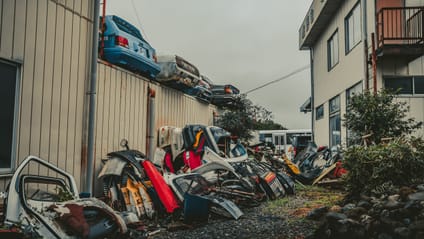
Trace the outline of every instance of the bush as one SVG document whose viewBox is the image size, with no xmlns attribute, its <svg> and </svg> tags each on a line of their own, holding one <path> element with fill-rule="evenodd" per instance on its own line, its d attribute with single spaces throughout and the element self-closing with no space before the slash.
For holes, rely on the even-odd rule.
<svg viewBox="0 0 424 239">
<path fill-rule="evenodd" d="M 387 144 L 374 145 L 367 147 L 356 146 L 348 148 L 344 155 L 345 159 L 345 167 L 349 172 L 346 178 L 347 187 L 351 196 L 358 196 L 362 193 L 366 194 L 371 193 L 377 194 L 390 193 L 391 189 L 395 189 L 402 186 L 409 186 L 412 184 L 424 182 L 423 171 L 424 173 L 424 143 L 423 139 L 413 138 L 408 140 L 402 139 L 397 139 Z"/>
</svg>

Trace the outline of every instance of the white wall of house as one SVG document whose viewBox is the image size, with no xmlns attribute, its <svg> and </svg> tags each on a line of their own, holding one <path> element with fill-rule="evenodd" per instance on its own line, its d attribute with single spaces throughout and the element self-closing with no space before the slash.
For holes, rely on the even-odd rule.
<svg viewBox="0 0 424 239">
<path fill-rule="evenodd" d="M 356 4 L 362 1 L 354 0 L 345 0 L 341 5 L 312 47 L 313 51 L 314 106 L 313 107 L 314 111 L 319 105 L 324 105 L 324 117 L 318 120 L 314 119 L 314 125 L 315 141 L 320 145 L 328 145 L 330 141 L 329 129 L 329 100 L 338 95 L 340 96 L 340 113 L 342 117 L 346 112 L 346 91 L 359 82 L 364 81 L 363 86 L 365 88 L 364 53 L 364 41 L 359 42 L 349 53 L 345 53 L 345 19 Z M 424 75 L 424 56 L 410 62 L 409 60 L 400 56 L 385 57 L 378 60 L 377 67 L 377 89 L 384 87 L 383 76 L 394 75 L 398 76 L 419 75 Z M 420 95 L 415 95 L 411 96 L 400 96 L 398 100 L 404 100 L 409 104 L 410 110 L 409 116 L 414 118 L 418 121 L 424 121 L 424 96 Z M 337 29 L 339 41 L 338 40 L 339 62 L 329 71 L 327 65 L 328 50 L 327 43 Z M 367 28 L 368 32 L 367 37 L 369 55 L 372 51 L 371 33 L 375 33 L 375 10 L 374 1 L 367 1 Z M 406 0 L 406 6 L 424 6 L 424 0 Z M 371 65 L 368 65 L 369 75 L 368 83 L 372 91 L 373 83 L 372 78 L 373 74 Z M 342 145 L 346 144 L 347 129 L 342 126 L 341 133 Z M 424 135 L 424 127 L 416 134 L 419 135 Z M 312 7 L 315 6 L 313 2 Z"/>
<path fill-rule="evenodd" d="M 333 19 L 328 25 L 317 42 L 313 47 L 314 51 L 314 80 L 315 84 L 314 95 L 314 100 L 315 108 L 321 104 L 325 104 L 324 111 L 324 118 L 319 120 L 314 120 L 315 140 L 319 145 L 329 145 L 329 112 L 328 101 L 332 98 L 338 95 L 340 96 L 340 113 L 342 117 L 346 111 L 346 90 L 364 79 L 364 74 L 363 55 L 363 47 L 362 42 L 358 43 L 349 53 L 345 53 L 345 18 L 350 12 L 358 1 L 354 0 L 350 0 L 343 3 L 339 11 L 335 14 Z M 327 42 L 337 29 L 339 41 L 338 40 L 339 62 L 330 70 L 328 70 L 327 55 Z M 346 142 L 346 131 L 342 128 L 341 132 L 342 142 Z"/>
</svg>

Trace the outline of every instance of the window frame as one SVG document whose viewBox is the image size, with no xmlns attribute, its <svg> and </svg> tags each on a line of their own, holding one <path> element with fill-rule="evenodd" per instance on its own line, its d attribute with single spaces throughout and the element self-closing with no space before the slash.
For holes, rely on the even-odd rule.
<svg viewBox="0 0 424 239">
<path fill-rule="evenodd" d="M 6 64 L 15 68 L 15 88 L 14 99 L 13 120 L 12 124 L 13 126 L 12 133 L 10 159 L 10 167 L 8 168 L 0 168 L 0 175 L 3 174 L 8 174 L 13 172 L 15 168 L 16 164 L 17 138 L 17 133 L 18 119 L 20 106 L 20 102 L 21 76 L 22 63 L 14 61 L 12 61 L 2 58 L 0 58 L 0 64 Z"/>
<path fill-rule="evenodd" d="M 344 20 L 345 34 L 345 55 L 348 55 L 355 47 L 361 43 L 362 39 L 362 22 L 361 9 L 361 5 L 359 1 L 353 6 L 353 7 L 347 15 Z M 349 41 L 350 32 L 351 28 L 349 26 L 349 19 L 354 16 L 355 10 L 358 10 L 359 12 L 359 39 L 357 42 L 353 41 L 353 44 L 354 45 L 350 46 Z M 351 33 L 354 33 L 355 27 L 353 27 L 352 30 L 353 32 Z"/>
<path fill-rule="evenodd" d="M 339 45 L 339 38 L 338 29 L 336 29 L 327 41 L 327 68 L 328 72 L 332 70 L 339 62 L 340 58 Z M 334 49 L 337 49 L 337 61 L 333 60 L 333 54 Z M 333 41 L 333 49 L 331 46 L 332 46 L 331 44 Z M 335 47 L 334 45 L 334 42 L 337 43 Z M 336 36 L 336 40 L 335 38 Z"/>
<path fill-rule="evenodd" d="M 420 97 L 424 96 L 424 90 L 423 93 L 416 93 L 416 79 L 420 77 L 420 81 L 424 81 L 424 75 L 383 75 L 383 84 L 385 89 L 391 89 L 393 88 L 388 88 L 387 81 L 385 80 L 398 80 L 402 79 L 410 81 L 411 86 L 410 90 L 412 91 L 407 93 L 403 92 L 396 95 L 403 96 L 415 96 Z M 394 91 L 398 90 L 399 88 L 397 89 L 393 89 Z"/>
<path fill-rule="evenodd" d="M 317 121 L 324 118 L 324 113 L 325 115 L 324 108 L 324 104 L 323 104 L 319 105 L 319 106 L 315 108 L 315 120 Z M 322 111 L 319 115 L 318 112 L 321 108 L 322 110 Z"/>
<path fill-rule="evenodd" d="M 342 137 L 341 126 L 341 113 L 340 115 L 341 109 L 341 104 L 340 95 L 336 95 L 336 96 L 330 99 L 329 102 L 329 118 L 328 122 L 329 128 L 329 143 L 330 147 L 340 144 L 341 146 L 342 140 L 341 142 Z M 336 128 L 339 128 L 339 141 L 341 141 L 337 144 L 336 145 L 334 141 L 333 143 L 333 132 L 331 126 L 331 122 L 333 118 L 335 118 L 338 117 L 339 121 L 338 127 Z M 338 108 L 332 111 L 331 109 L 332 101 L 334 101 L 337 99 L 338 101 Z"/>
<path fill-rule="evenodd" d="M 350 104 L 350 100 L 353 94 L 352 95 L 352 91 L 354 91 L 353 93 L 359 92 L 357 90 L 358 87 L 361 91 L 360 92 L 362 93 L 364 92 L 363 83 L 364 82 L 360 81 L 358 82 L 346 90 L 346 102 L 345 109 L 347 113 L 348 109 L 348 108 Z M 352 142 L 354 137 L 355 136 L 353 132 L 352 132 L 348 129 L 347 125 L 345 125 L 346 135 L 346 145 L 349 146 L 353 144 Z"/>
</svg>

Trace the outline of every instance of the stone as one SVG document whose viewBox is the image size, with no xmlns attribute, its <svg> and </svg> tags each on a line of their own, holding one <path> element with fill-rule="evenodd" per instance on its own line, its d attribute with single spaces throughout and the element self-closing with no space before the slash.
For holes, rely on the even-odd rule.
<svg viewBox="0 0 424 239">
<path fill-rule="evenodd" d="M 336 205 L 332 206 L 329 210 L 331 212 L 337 212 L 337 213 L 341 212 L 342 208 L 340 206 Z"/>
<path fill-rule="evenodd" d="M 407 200 L 409 195 L 412 193 L 414 193 L 414 189 L 413 189 L 409 187 L 404 187 L 406 186 L 399 188 L 399 192 L 398 192 L 402 201 L 406 201 Z"/>
<path fill-rule="evenodd" d="M 314 209 L 308 213 L 306 217 L 309 219 L 313 220 L 317 220 L 321 218 L 321 217 L 325 215 L 324 214 L 328 212 L 328 207 L 322 207 Z"/>
<path fill-rule="evenodd" d="M 419 191 L 421 192 L 417 192 L 409 195 L 408 198 L 409 200 L 424 201 L 424 191 Z"/>
<path fill-rule="evenodd" d="M 424 220 L 418 220 L 413 222 L 409 225 L 409 229 L 412 231 L 424 231 Z"/>
<path fill-rule="evenodd" d="M 388 234 L 384 233 L 380 233 L 382 234 L 379 234 L 377 238 L 380 239 L 393 239 L 393 237 Z"/>
<path fill-rule="evenodd" d="M 367 201 L 363 200 L 362 200 L 358 202 L 357 206 L 360 207 L 367 209 L 370 209 L 372 206 L 372 204 Z"/>
<path fill-rule="evenodd" d="M 388 197 L 387 201 L 384 205 L 384 208 L 388 209 L 392 209 L 399 208 L 403 206 L 403 203 L 399 202 L 398 200 L 400 196 L 397 193 L 396 195 L 392 195 Z"/>
<path fill-rule="evenodd" d="M 367 210 L 365 208 L 361 207 L 356 207 L 346 212 L 347 217 L 353 219 L 358 220 L 362 215 L 367 213 Z"/>
<path fill-rule="evenodd" d="M 345 212 L 350 210 L 356 207 L 356 205 L 352 203 L 348 203 L 350 204 L 346 204 L 346 205 L 342 207 L 342 212 Z"/>
<path fill-rule="evenodd" d="M 416 187 L 418 191 L 424 191 L 424 184 L 419 184 L 421 185 L 417 185 L 417 187 Z"/>
<path fill-rule="evenodd" d="M 389 201 L 398 201 L 400 197 L 400 195 L 399 194 L 395 194 L 390 196 L 386 199 Z"/>
<path fill-rule="evenodd" d="M 394 229 L 394 234 L 401 238 L 409 238 L 410 236 L 410 230 L 406 227 L 399 227 Z"/>
<path fill-rule="evenodd" d="M 332 212 L 328 212 L 326 215 L 326 218 L 327 220 L 330 224 L 335 222 L 339 220 L 347 219 L 347 216 L 345 214 Z"/>
</svg>

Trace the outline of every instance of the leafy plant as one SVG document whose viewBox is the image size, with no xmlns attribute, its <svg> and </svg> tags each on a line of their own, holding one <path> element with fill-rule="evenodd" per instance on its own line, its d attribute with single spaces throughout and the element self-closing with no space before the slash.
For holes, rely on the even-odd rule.
<svg viewBox="0 0 424 239">
<path fill-rule="evenodd" d="M 248 140 L 252 137 L 251 130 L 271 129 L 286 129 L 286 128 L 272 120 L 272 112 L 268 110 L 263 107 L 253 104 L 245 95 L 241 95 L 236 101 L 234 105 L 238 107 L 225 108 L 223 112 L 220 116 L 216 123 L 220 127 L 228 131 L 233 135 L 238 137 L 243 140 Z"/>
<path fill-rule="evenodd" d="M 351 196 L 357 196 L 363 193 L 367 193 L 382 194 L 391 192 L 402 186 L 408 186 L 415 183 L 420 183 L 424 182 L 422 175 L 424 171 L 424 140 L 419 138 L 404 139 L 398 138 L 386 144 L 373 145 L 368 147 L 361 147 L 357 146 L 348 148 L 344 155 L 345 159 L 344 166 L 349 172 L 346 178 L 347 186 Z"/>
<path fill-rule="evenodd" d="M 395 100 L 396 95 L 386 90 L 382 90 L 375 95 L 369 92 L 365 92 L 362 94 L 354 95 L 351 99 L 347 108 L 347 112 L 344 116 L 344 124 L 354 136 L 353 141 L 357 143 L 360 136 L 371 134 L 369 140 L 376 143 L 380 143 L 382 138 L 387 137 L 399 137 L 409 134 L 421 126 L 419 122 L 418 124 L 413 118 L 408 118 L 406 117 L 409 110 L 405 102 Z"/>
</svg>

